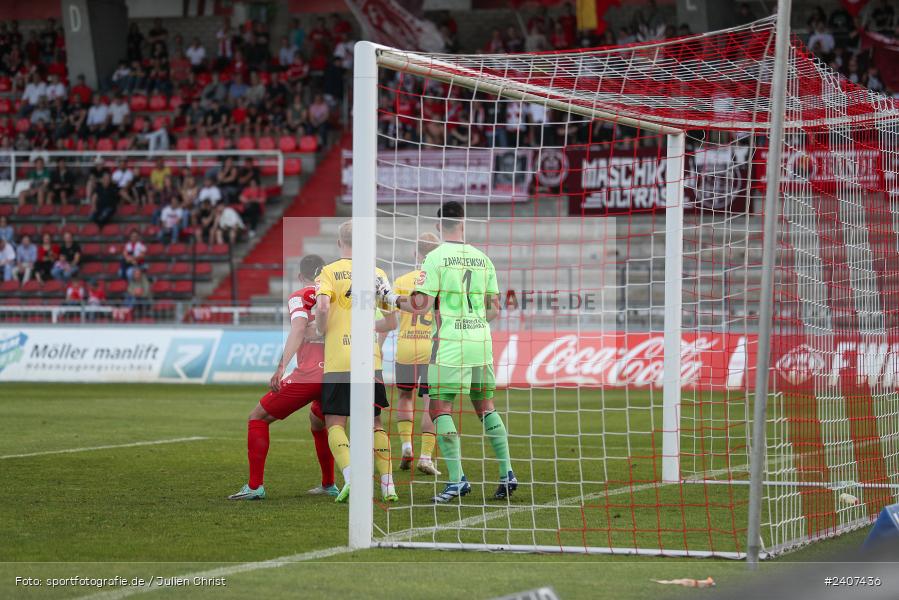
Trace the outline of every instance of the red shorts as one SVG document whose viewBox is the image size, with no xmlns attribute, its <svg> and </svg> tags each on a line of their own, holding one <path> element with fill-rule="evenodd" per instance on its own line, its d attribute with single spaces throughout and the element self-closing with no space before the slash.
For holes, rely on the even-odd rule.
<svg viewBox="0 0 899 600">
<path fill-rule="evenodd" d="M 270 415 L 280 420 L 285 419 L 293 413 L 311 403 L 311 412 L 319 418 L 325 420 L 321 408 L 321 398 L 322 384 L 319 380 L 310 382 L 283 382 L 278 392 L 270 391 L 260 399 L 260 405 Z"/>
</svg>

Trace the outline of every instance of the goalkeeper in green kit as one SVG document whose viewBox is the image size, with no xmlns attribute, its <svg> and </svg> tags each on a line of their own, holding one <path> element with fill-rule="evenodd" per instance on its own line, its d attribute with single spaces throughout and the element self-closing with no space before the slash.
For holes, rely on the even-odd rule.
<svg viewBox="0 0 899 600">
<path fill-rule="evenodd" d="M 446 503 L 471 492 L 471 487 L 462 470 L 460 442 L 452 415 L 454 402 L 460 395 L 468 395 L 483 425 L 499 464 L 499 485 L 493 497 L 500 500 L 509 498 L 519 485 L 511 467 L 507 432 L 499 414 L 495 412 L 493 401 L 495 386 L 491 332 L 489 321 L 497 315 L 499 294 L 495 268 L 489 258 L 482 252 L 464 241 L 464 208 L 459 202 L 451 201 L 443 204 L 438 213 L 442 244 L 427 255 L 411 296 L 398 296 L 388 292 L 389 301 L 402 310 L 418 314 L 434 313 L 432 352 L 428 372 L 430 413 L 435 425 L 438 443 L 449 473 L 449 482 L 445 489 L 432 500 L 437 503 Z"/>
</svg>

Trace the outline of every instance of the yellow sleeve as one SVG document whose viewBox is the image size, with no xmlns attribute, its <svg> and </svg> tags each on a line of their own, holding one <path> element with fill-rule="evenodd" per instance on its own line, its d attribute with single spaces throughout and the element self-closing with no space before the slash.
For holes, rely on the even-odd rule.
<svg viewBox="0 0 899 600">
<path fill-rule="evenodd" d="M 334 287 L 334 283 L 335 283 L 333 275 L 330 265 L 328 265 L 323 268 L 317 281 L 317 286 L 316 295 L 326 295 L 333 301 L 335 296 Z"/>
</svg>

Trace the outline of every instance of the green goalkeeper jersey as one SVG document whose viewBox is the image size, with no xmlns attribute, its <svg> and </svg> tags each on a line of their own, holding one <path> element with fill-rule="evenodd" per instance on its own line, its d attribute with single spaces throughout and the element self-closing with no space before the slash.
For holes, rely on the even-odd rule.
<svg viewBox="0 0 899 600">
<path fill-rule="evenodd" d="M 435 314 L 431 363 L 451 366 L 466 367 L 489 365 L 493 364 L 492 339 L 489 324 L 486 317 L 487 307 L 486 295 L 499 293 L 495 269 L 490 259 L 480 250 L 468 244 L 457 242 L 445 242 L 427 255 L 416 283 L 415 292 L 435 297 Z"/>
</svg>

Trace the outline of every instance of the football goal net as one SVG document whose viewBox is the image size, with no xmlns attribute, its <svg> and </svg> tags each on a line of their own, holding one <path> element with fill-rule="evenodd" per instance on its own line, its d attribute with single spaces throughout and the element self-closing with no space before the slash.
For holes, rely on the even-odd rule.
<svg viewBox="0 0 899 600">
<path fill-rule="evenodd" d="M 762 558 L 869 524 L 883 506 L 899 500 L 899 153 L 899 111 L 893 101 L 847 81 L 815 58 L 774 16 L 730 30 L 621 47 L 516 55 L 450 55 L 410 52 L 361 42 L 356 47 L 352 154 L 343 170 L 353 213 L 353 283 L 350 544 L 360 546 Z M 433 460 L 442 476 L 398 470 L 396 332 L 385 340 L 383 372 L 392 405 L 381 416 L 391 438 L 398 503 L 382 503 L 372 452 L 373 302 L 375 268 L 382 268 L 392 280 L 421 268 L 420 236 L 437 232 L 437 209 L 448 200 L 463 205 L 465 241 L 488 255 L 496 270 L 501 311 L 490 324 L 496 384 L 494 404 L 505 425 L 518 488 L 510 498 L 495 500 L 498 459 L 467 396 L 453 403 L 463 466 L 472 493 L 448 503 L 431 502 L 447 483 L 447 469 L 439 450 Z M 419 454 L 425 401 L 415 396 L 413 451 Z"/>
</svg>

